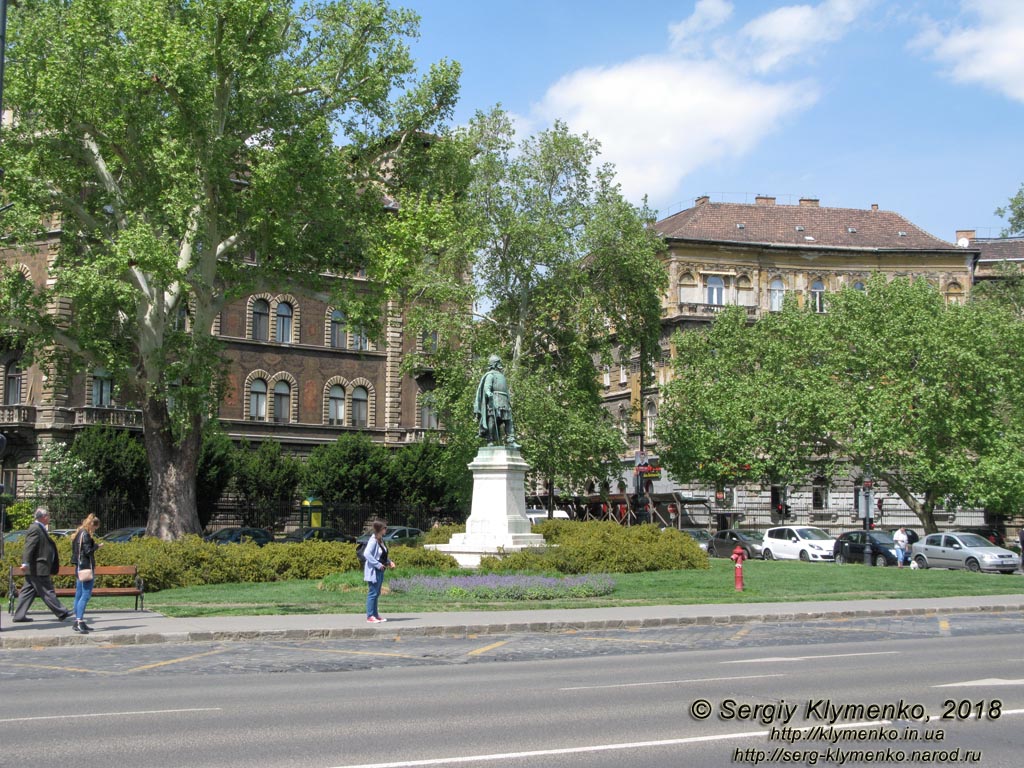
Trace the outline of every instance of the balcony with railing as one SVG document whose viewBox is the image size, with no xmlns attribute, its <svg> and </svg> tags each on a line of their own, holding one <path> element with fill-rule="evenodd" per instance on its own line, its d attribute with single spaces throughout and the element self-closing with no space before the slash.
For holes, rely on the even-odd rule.
<svg viewBox="0 0 1024 768">
<path fill-rule="evenodd" d="M 142 428 L 142 414 L 140 410 L 117 407 L 106 407 L 86 406 L 74 409 L 76 426 L 104 425 L 109 426 L 133 428 Z"/>
<path fill-rule="evenodd" d="M 714 304 L 687 302 L 681 302 L 677 304 L 677 315 L 681 316 L 700 317 L 711 317 L 723 311 L 726 306 L 732 306 L 725 304 Z M 759 315 L 759 308 L 756 306 L 744 306 L 748 319 L 756 319 Z"/>
<path fill-rule="evenodd" d="M 32 426 L 35 422 L 36 414 L 36 410 L 35 406 L 27 405 L 4 405 L 0 407 L 0 424 L 16 426 Z"/>
</svg>

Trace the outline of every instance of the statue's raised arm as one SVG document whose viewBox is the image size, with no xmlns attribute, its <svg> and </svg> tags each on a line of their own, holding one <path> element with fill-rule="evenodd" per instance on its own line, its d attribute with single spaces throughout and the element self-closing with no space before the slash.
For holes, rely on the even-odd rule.
<svg viewBox="0 0 1024 768">
<path fill-rule="evenodd" d="M 488 368 L 479 382 L 474 403 L 474 415 L 477 419 L 479 435 L 491 444 L 504 443 L 515 445 L 510 393 L 507 379 L 503 371 L 501 359 L 493 354 L 488 361 Z"/>
</svg>

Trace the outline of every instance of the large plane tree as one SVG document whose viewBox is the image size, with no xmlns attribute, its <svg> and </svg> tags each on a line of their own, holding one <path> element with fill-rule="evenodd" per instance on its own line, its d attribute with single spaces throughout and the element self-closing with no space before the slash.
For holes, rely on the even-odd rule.
<svg viewBox="0 0 1024 768">
<path fill-rule="evenodd" d="M 0 291 L 4 323 L 27 353 L 72 365 L 102 366 L 116 377 L 123 399 L 141 408 L 152 484 L 148 533 L 168 539 L 201 531 L 196 509 L 196 478 L 203 423 L 215 413 L 220 397 L 219 349 L 210 329 L 225 303 L 262 284 L 326 292 L 353 317 L 380 317 L 380 303 L 395 294 L 414 254 L 391 250 L 384 234 L 394 201 L 425 192 L 433 173 L 422 157 L 428 134 L 436 140 L 457 95 L 458 66 L 442 62 L 418 76 L 407 45 L 417 34 L 417 17 L 378 0 L 167 0 L 25 0 L 10 10 L 5 105 L 14 119 L 4 130 L 0 156 L 4 212 L 1 224 L 8 242 L 24 249 L 51 236 L 59 239 L 44 292 L 35 291 L 9 269 Z M 377 290 L 360 296 L 340 294 L 346 283 L 321 277 L 352 274 L 363 269 Z M 70 306 L 70 319 L 52 310 Z"/>
</svg>

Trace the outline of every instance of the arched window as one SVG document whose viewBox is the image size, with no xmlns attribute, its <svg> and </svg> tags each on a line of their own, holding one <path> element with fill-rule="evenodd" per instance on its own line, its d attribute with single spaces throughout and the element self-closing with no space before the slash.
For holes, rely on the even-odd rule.
<svg viewBox="0 0 1024 768">
<path fill-rule="evenodd" d="M 618 413 L 618 426 L 623 436 L 628 435 L 629 425 L 629 413 L 624 405 L 620 405 Z"/>
<path fill-rule="evenodd" d="M 288 423 L 290 420 L 291 396 L 291 389 L 288 381 L 280 380 L 275 384 L 274 391 L 274 423 Z"/>
<path fill-rule="evenodd" d="M 95 407 L 110 407 L 112 404 L 112 379 L 109 373 L 103 368 L 98 368 L 93 371 L 92 390 L 92 405 Z"/>
<path fill-rule="evenodd" d="M 439 421 L 433 394 L 431 390 L 421 391 L 420 398 L 420 425 L 422 429 L 438 429 Z"/>
<path fill-rule="evenodd" d="M 258 341 L 267 341 L 269 338 L 269 315 L 270 317 L 269 303 L 264 299 L 257 299 L 252 306 L 252 339 Z"/>
<path fill-rule="evenodd" d="M 782 279 L 776 278 L 769 283 L 769 311 L 776 312 L 781 311 L 783 307 L 785 295 L 785 285 Z"/>
<path fill-rule="evenodd" d="M 858 280 L 853 283 L 852 286 L 854 290 L 861 291 L 865 291 L 865 282 Z"/>
<path fill-rule="evenodd" d="M 287 344 L 292 342 L 292 324 L 293 310 L 291 305 L 285 302 L 283 302 L 277 305 L 276 314 L 276 323 L 275 340 L 279 343 Z"/>
<path fill-rule="evenodd" d="M 365 387 L 359 386 L 354 388 L 352 392 L 351 415 L 351 425 L 355 427 L 364 428 L 368 426 L 368 393 Z"/>
<path fill-rule="evenodd" d="M 328 423 L 331 425 L 336 425 L 340 426 L 344 425 L 345 402 L 345 389 L 341 385 L 335 384 L 329 389 L 328 403 L 329 407 L 328 412 Z"/>
<path fill-rule="evenodd" d="M 255 379 L 250 386 L 250 400 L 249 419 L 255 421 L 265 421 L 267 417 L 267 382 L 261 379 Z"/>
<path fill-rule="evenodd" d="M 810 292 L 812 307 L 813 311 L 817 313 L 825 313 L 825 287 L 823 281 L 819 280 L 814 280 L 811 286 Z"/>
<path fill-rule="evenodd" d="M 645 417 L 645 435 L 647 439 L 653 439 L 654 435 L 657 418 L 657 406 L 654 401 L 650 401 L 647 406 Z"/>
<path fill-rule="evenodd" d="M 344 349 L 346 346 L 346 321 L 344 313 L 339 310 L 334 310 L 331 315 L 330 324 L 330 347 L 337 349 Z"/>
<path fill-rule="evenodd" d="M 706 280 L 706 304 L 720 306 L 724 304 L 724 289 L 725 283 L 723 278 L 719 276 L 709 276 Z"/>
<path fill-rule="evenodd" d="M 21 386 L 22 382 L 22 371 L 17 361 L 8 364 L 5 374 L 4 389 L 4 405 L 17 405 L 21 404 L 22 400 Z"/>
<path fill-rule="evenodd" d="M 352 350 L 365 351 L 369 349 L 369 344 L 365 329 L 361 328 L 353 330 L 352 339 Z"/>
<path fill-rule="evenodd" d="M 946 298 L 947 304 L 953 305 L 962 303 L 963 299 L 963 290 L 959 283 L 952 281 L 946 286 Z"/>
</svg>

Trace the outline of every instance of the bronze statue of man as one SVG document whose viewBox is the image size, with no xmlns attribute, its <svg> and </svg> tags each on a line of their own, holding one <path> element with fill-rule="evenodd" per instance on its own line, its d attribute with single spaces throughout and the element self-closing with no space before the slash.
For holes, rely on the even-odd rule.
<svg viewBox="0 0 1024 768">
<path fill-rule="evenodd" d="M 515 446 L 510 394 L 507 379 L 503 371 L 500 357 L 493 355 L 489 357 L 488 368 L 479 382 L 474 403 L 474 412 L 479 428 L 479 435 L 491 444 L 506 442 Z"/>
</svg>

